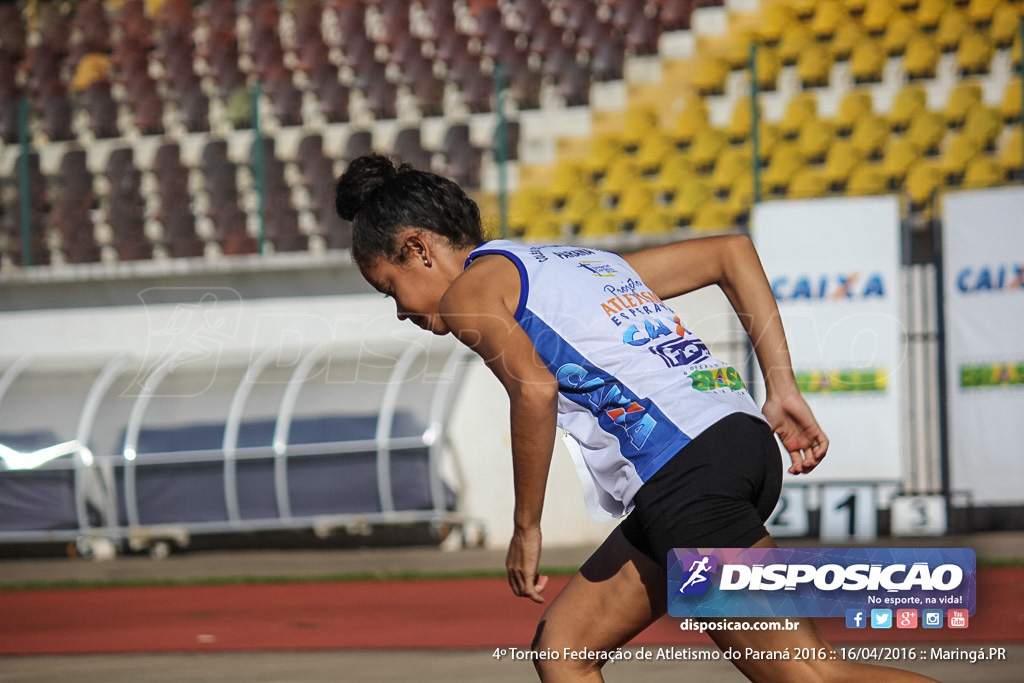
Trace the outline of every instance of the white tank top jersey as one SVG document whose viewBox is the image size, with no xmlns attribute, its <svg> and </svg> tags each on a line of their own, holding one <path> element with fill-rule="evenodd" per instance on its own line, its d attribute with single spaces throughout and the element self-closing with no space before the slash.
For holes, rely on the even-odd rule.
<svg viewBox="0 0 1024 683">
<path fill-rule="evenodd" d="M 582 483 L 589 514 L 600 520 L 616 519 L 632 510 L 634 493 L 670 459 L 709 426 L 732 413 L 742 412 L 764 419 L 735 369 L 714 358 L 704 344 L 617 254 L 581 247 L 549 245 L 522 245 L 505 239 L 483 243 L 468 256 L 466 266 L 477 257 L 497 253 L 513 261 L 521 277 L 521 292 L 515 317 L 558 382 L 558 425 L 572 437 L 566 439 Z"/>
</svg>

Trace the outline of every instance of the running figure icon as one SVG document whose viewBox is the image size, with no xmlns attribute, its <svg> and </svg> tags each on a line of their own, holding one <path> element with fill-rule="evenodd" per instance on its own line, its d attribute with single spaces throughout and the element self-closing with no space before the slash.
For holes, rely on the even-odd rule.
<svg viewBox="0 0 1024 683">
<path fill-rule="evenodd" d="M 699 561 L 694 561 L 688 570 L 690 574 L 686 581 L 680 586 L 679 593 L 685 593 L 687 588 L 693 585 L 705 582 L 709 579 L 703 574 L 711 569 L 708 565 L 709 560 L 709 556 L 702 556 Z"/>
</svg>

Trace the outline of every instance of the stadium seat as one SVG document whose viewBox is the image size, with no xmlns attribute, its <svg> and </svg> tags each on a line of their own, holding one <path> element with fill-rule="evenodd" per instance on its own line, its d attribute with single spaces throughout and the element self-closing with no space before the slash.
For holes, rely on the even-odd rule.
<svg viewBox="0 0 1024 683">
<path fill-rule="evenodd" d="M 640 184 L 636 184 L 624 189 L 616 209 L 619 219 L 632 230 L 645 214 L 652 211 L 655 206 L 655 189 L 651 186 Z"/>
<path fill-rule="evenodd" d="M 800 153 L 809 164 L 819 164 L 824 162 L 826 153 L 835 136 L 835 129 L 831 123 L 818 119 L 811 119 L 801 130 L 797 139 L 797 143 Z"/>
<path fill-rule="evenodd" d="M 801 51 L 796 63 L 796 72 L 801 85 L 805 89 L 809 88 L 824 87 L 828 85 L 829 77 L 832 66 L 831 56 L 826 44 L 820 43 L 811 43 Z"/>
<path fill-rule="evenodd" d="M 1013 124 L 1021 122 L 1022 110 L 1022 94 L 1021 77 L 1017 76 L 1010 80 L 1003 92 L 1000 109 L 1003 119 L 1006 124 Z"/>
<path fill-rule="evenodd" d="M 850 20 L 842 23 L 838 28 L 833 39 L 827 44 L 834 60 L 838 62 L 845 62 L 850 59 L 856 45 L 868 39 L 867 32 L 859 22 Z"/>
<path fill-rule="evenodd" d="M 717 196 L 727 196 L 739 178 L 745 174 L 751 174 L 752 162 L 749 146 L 743 147 L 731 147 L 725 150 L 717 161 L 713 172 L 709 180 L 710 186 Z"/>
<path fill-rule="evenodd" d="M 960 132 L 953 135 L 946 146 L 939 163 L 944 176 L 944 183 L 948 185 L 959 185 L 968 164 L 981 150 L 979 143 L 964 132 Z"/>
<path fill-rule="evenodd" d="M 710 56 L 699 59 L 693 79 L 693 83 L 701 97 L 706 97 L 724 94 L 725 82 L 730 70 L 727 61 L 721 57 Z"/>
<path fill-rule="evenodd" d="M 712 200 L 703 203 L 694 216 L 692 224 L 693 229 L 699 231 L 717 231 L 730 229 L 736 225 L 736 217 L 725 202 Z"/>
<path fill-rule="evenodd" d="M 601 192 L 617 198 L 630 187 L 643 182 L 639 167 L 634 158 L 621 154 L 610 162 L 605 173 L 597 184 Z"/>
<path fill-rule="evenodd" d="M 935 34 L 938 46 L 945 53 L 955 52 L 960 44 L 961 39 L 970 27 L 966 15 L 962 10 L 950 9 L 942 14 Z"/>
<path fill-rule="evenodd" d="M 993 46 L 998 49 L 1004 49 L 1010 47 L 1019 35 L 1019 29 L 1020 13 L 1017 7 L 1008 2 L 1000 2 L 995 9 L 989 29 L 989 36 Z"/>
<path fill-rule="evenodd" d="M 906 14 L 896 13 L 889 21 L 886 27 L 885 32 L 881 40 L 882 46 L 888 56 L 900 56 L 904 54 L 910 40 L 916 33 L 917 27 L 913 19 Z"/>
<path fill-rule="evenodd" d="M 932 36 L 918 32 L 910 38 L 906 46 L 904 67 L 909 80 L 930 79 L 935 78 L 936 70 L 940 55 L 940 51 Z"/>
<path fill-rule="evenodd" d="M 654 107 L 645 105 L 635 105 L 628 108 L 626 112 L 625 121 L 620 134 L 620 139 L 623 152 L 630 155 L 636 155 L 646 139 L 658 130 L 658 113 Z"/>
<path fill-rule="evenodd" d="M 465 123 L 459 123 L 450 125 L 445 134 L 440 151 L 444 158 L 444 166 L 443 173 L 463 187 L 471 189 L 480 188 L 480 172 L 482 161 L 482 150 L 471 143 L 469 125 Z"/>
<path fill-rule="evenodd" d="M 779 44 L 786 29 L 796 21 L 793 11 L 785 3 L 772 3 L 763 6 L 761 16 L 756 29 L 756 33 L 759 43 L 768 46 L 773 47 Z M 674 3 L 665 3 L 669 5 Z"/>
<path fill-rule="evenodd" d="M 1024 135 L 1022 135 L 1022 128 L 1018 126 L 1011 130 L 999 153 L 999 162 L 1007 181 L 1020 181 L 1022 177 L 1022 169 L 1024 169 Z"/>
<path fill-rule="evenodd" d="M 901 185 L 909 168 L 921 157 L 921 150 L 906 136 L 896 137 L 887 147 L 882 160 L 881 171 L 891 189 L 895 189 Z"/>
<path fill-rule="evenodd" d="M 985 74 L 989 72 L 989 67 L 993 53 L 993 44 L 988 35 L 977 30 L 970 30 L 962 37 L 956 52 L 956 64 L 961 76 L 967 76 Z"/>
<path fill-rule="evenodd" d="M 730 121 L 725 127 L 725 131 L 728 139 L 733 145 L 745 142 L 750 136 L 753 114 L 751 104 L 751 100 L 749 96 L 745 96 L 737 98 L 732 110 Z"/>
<path fill-rule="evenodd" d="M 861 18 L 862 23 L 870 35 L 874 37 L 879 37 L 883 35 L 894 16 L 896 9 L 894 3 L 889 0 L 868 0 L 865 6 L 864 12 Z"/>
<path fill-rule="evenodd" d="M 889 190 L 887 179 L 877 163 L 865 163 L 856 167 L 851 173 L 846 185 L 846 195 L 851 196 L 859 196 L 880 194 Z"/>
<path fill-rule="evenodd" d="M 857 149 L 851 141 L 840 139 L 833 143 L 827 152 L 824 166 L 821 172 L 824 179 L 832 191 L 840 191 L 845 187 L 851 172 L 864 158 L 864 153 Z"/>
<path fill-rule="evenodd" d="M 693 182 L 698 182 L 698 175 L 692 163 L 686 156 L 677 153 L 669 156 L 664 160 L 657 178 L 655 179 L 656 199 L 660 204 L 671 204 L 674 200 L 680 189 Z"/>
<path fill-rule="evenodd" d="M 676 216 L 678 225 L 684 227 L 692 224 L 697 213 L 701 206 L 713 199 L 713 194 L 709 184 L 699 178 L 695 179 L 679 187 L 672 201 L 669 210 L 672 215 Z"/>
<path fill-rule="evenodd" d="M 676 226 L 676 219 L 671 213 L 663 209 L 656 208 L 643 214 L 637 222 L 633 232 L 640 234 L 663 234 L 672 231 Z"/>
<path fill-rule="evenodd" d="M 779 124 L 779 131 L 784 140 L 792 140 L 797 137 L 801 129 L 806 123 L 817 115 L 817 101 L 814 95 L 809 93 L 796 94 L 790 101 Z"/>
<path fill-rule="evenodd" d="M 845 137 L 850 134 L 857 119 L 862 115 L 872 111 L 872 97 L 870 91 L 858 90 L 851 90 L 846 93 L 840 103 L 834 122 L 836 129 L 836 134 L 841 137 Z"/>
<path fill-rule="evenodd" d="M 853 128 L 850 139 L 856 149 L 863 153 L 868 160 L 879 160 L 888 141 L 890 129 L 885 120 L 881 117 L 866 113 L 857 119 Z"/>
<path fill-rule="evenodd" d="M 795 64 L 803 50 L 814 42 L 814 37 L 809 28 L 799 22 L 794 22 L 785 27 L 777 49 L 779 58 L 783 66 L 791 66 Z"/>
<path fill-rule="evenodd" d="M 847 10 L 839 0 L 824 0 L 816 4 L 809 25 L 812 34 L 819 43 L 827 43 L 833 39 L 839 26 L 847 19 Z"/>
<path fill-rule="evenodd" d="M 973 82 L 960 82 L 951 89 L 948 96 L 944 114 L 947 124 L 951 128 L 958 128 L 964 125 L 967 113 L 972 106 L 981 102 L 982 98 L 982 92 L 980 84 Z"/>
<path fill-rule="evenodd" d="M 925 156 L 933 156 L 938 154 L 941 143 L 946 133 L 947 127 L 941 115 L 927 110 L 923 110 L 914 116 L 906 132 L 906 136 Z"/>
<path fill-rule="evenodd" d="M 990 151 L 995 150 L 995 143 L 1003 128 L 1003 122 L 999 110 L 978 103 L 969 108 L 964 121 L 963 132 L 970 137 L 978 142 L 983 150 Z"/>
<path fill-rule="evenodd" d="M 827 194 L 829 189 L 829 184 L 820 169 L 812 166 L 805 166 L 795 173 L 790 183 L 786 194 L 787 198 L 798 199 L 803 199 L 823 196 Z"/>
<path fill-rule="evenodd" d="M 660 130 L 653 130 L 645 136 L 636 153 L 636 161 L 642 175 L 646 177 L 657 176 L 665 159 L 670 155 L 676 152 L 672 139 L 667 132 Z"/>
<path fill-rule="evenodd" d="M 950 0 L 919 0 L 914 15 L 915 22 L 924 31 L 928 33 L 934 33 L 937 29 L 943 15 L 950 7 Z"/>
<path fill-rule="evenodd" d="M 904 184 L 910 203 L 910 209 L 915 212 L 927 217 L 931 215 L 934 208 L 933 200 L 934 194 L 940 187 L 943 181 L 943 174 L 941 168 L 931 160 L 920 160 L 909 169 Z"/>
<path fill-rule="evenodd" d="M 879 43 L 873 40 L 868 39 L 862 41 L 855 45 L 850 59 L 850 73 L 855 84 L 861 84 L 881 82 L 886 56 L 884 51 Z"/>
<path fill-rule="evenodd" d="M 967 17 L 973 25 L 980 27 L 986 27 L 992 23 L 994 13 L 997 7 L 1001 4 L 1001 0 L 969 0 L 966 11 Z"/>
<path fill-rule="evenodd" d="M 719 129 L 709 127 L 702 130 L 693 142 L 689 155 L 698 173 L 707 174 L 713 170 L 714 165 L 722 151 L 727 147 L 728 141 L 725 133 Z"/>
<path fill-rule="evenodd" d="M 779 144 L 773 152 L 770 160 L 762 175 L 762 184 L 766 196 L 772 194 L 778 196 L 784 196 L 795 173 L 806 163 L 806 159 L 801 153 L 797 142 Z"/>
<path fill-rule="evenodd" d="M 906 131 L 915 116 L 926 109 L 927 97 L 924 88 L 920 86 L 907 86 L 898 92 L 888 115 L 891 129 L 895 132 Z"/>
<path fill-rule="evenodd" d="M 683 109 L 673 122 L 670 134 L 675 143 L 677 149 L 682 150 L 689 148 L 698 133 L 709 126 L 708 112 L 704 100 L 700 98 L 689 98 Z"/>
<path fill-rule="evenodd" d="M 976 189 L 995 186 L 1003 183 L 1003 170 L 998 161 L 984 156 L 980 156 L 973 159 L 968 163 L 963 175 L 962 186 L 966 189 Z"/>
</svg>

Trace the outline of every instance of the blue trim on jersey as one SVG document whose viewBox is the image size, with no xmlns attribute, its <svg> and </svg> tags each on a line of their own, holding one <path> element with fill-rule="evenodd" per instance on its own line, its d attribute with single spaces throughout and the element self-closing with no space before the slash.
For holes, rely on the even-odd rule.
<svg viewBox="0 0 1024 683">
<path fill-rule="evenodd" d="M 522 315 L 525 310 L 529 291 L 529 283 L 526 268 L 521 259 L 517 255 L 506 250 L 498 249 L 494 248 L 490 249 L 481 249 L 478 246 L 467 258 L 464 265 L 464 270 L 477 257 L 485 255 L 496 254 L 504 256 L 514 263 L 518 270 L 520 278 L 520 296 L 514 316 L 516 320 L 521 322 Z"/>
<path fill-rule="evenodd" d="M 691 438 L 676 426 L 650 399 L 637 396 L 619 380 L 596 366 L 543 321 L 527 309 L 520 323 L 532 341 L 540 357 L 558 381 L 560 395 L 593 413 L 602 430 L 617 438 L 620 454 L 631 462 L 640 478 L 645 482 L 679 451 L 690 442 Z"/>
</svg>

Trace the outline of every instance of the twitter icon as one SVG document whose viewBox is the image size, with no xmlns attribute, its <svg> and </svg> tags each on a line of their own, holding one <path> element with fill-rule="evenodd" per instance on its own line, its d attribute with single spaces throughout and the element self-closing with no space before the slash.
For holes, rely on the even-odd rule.
<svg viewBox="0 0 1024 683">
<path fill-rule="evenodd" d="M 892 611 L 889 609 L 871 609 L 871 627 L 877 629 L 888 629 L 892 628 Z"/>
</svg>

